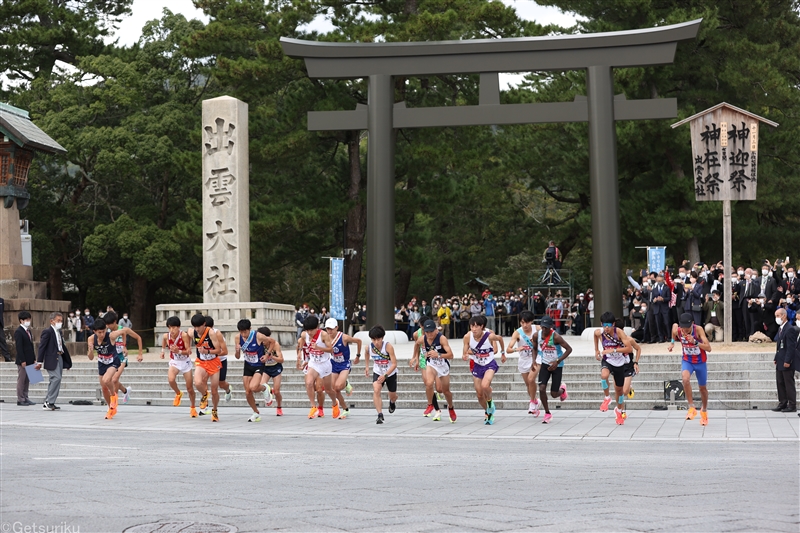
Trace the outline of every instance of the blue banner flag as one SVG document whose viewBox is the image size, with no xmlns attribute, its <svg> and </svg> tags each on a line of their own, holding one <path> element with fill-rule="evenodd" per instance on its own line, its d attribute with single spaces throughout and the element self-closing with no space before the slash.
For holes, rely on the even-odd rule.
<svg viewBox="0 0 800 533">
<path fill-rule="evenodd" d="M 331 258 L 330 263 L 330 315 L 337 320 L 345 320 L 345 309 L 343 289 L 343 275 L 344 259 L 340 258 Z"/>
<path fill-rule="evenodd" d="M 655 272 L 657 273 L 665 270 L 666 256 L 665 247 L 647 247 L 648 257 L 648 268 L 649 272 Z"/>
</svg>

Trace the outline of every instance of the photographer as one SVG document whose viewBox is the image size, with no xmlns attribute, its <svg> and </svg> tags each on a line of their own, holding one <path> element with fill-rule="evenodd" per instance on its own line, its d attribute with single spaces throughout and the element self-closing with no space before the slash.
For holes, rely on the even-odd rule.
<svg viewBox="0 0 800 533">
<path fill-rule="evenodd" d="M 548 244 L 548 249 L 547 247 L 543 254 L 543 259 L 546 263 L 557 271 L 561 269 L 562 263 L 563 258 L 559 249 L 556 247 L 555 242 L 551 240 Z"/>
</svg>

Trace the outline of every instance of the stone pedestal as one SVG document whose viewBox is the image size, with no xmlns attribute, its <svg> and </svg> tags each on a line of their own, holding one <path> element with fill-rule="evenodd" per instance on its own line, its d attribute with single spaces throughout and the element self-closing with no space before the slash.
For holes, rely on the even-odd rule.
<svg viewBox="0 0 800 533">
<path fill-rule="evenodd" d="M 32 332 L 34 343 L 38 343 L 42 330 L 50 326 L 49 314 L 54 311 L 61 312 L 64 316 L 64 324 L 69 312 L 70 302 L 46 299 L 46 283 L 27 280 L 13 279 L 0 279 L 0 298 L 4 298 L 4 311 L 3 316 L 5 327 L 3 333 L 13 357 L 16 351 L 13 341 L 13 334 L 19 325 L 18 313 L 24 310 L 30 312 L 32 316 Z M 73 347 L 71 343 L 68 347 L 71 351 Z M 0 210 L 4 209 L 0 205 Z"/>
<path fill-rule="evenodd" d="M 19 213 L 16 203 L 9 208 L 0 205 L 0 280 L 18 279 L 29 280 L 33 278 L 33 271 L 31 266 L 22 265 L 22 249 L 20 235 L 20 222 Z"/>
</svg>

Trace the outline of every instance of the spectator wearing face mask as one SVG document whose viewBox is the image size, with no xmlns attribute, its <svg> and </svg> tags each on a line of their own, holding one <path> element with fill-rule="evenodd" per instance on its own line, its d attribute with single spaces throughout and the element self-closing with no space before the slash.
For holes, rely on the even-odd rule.
<svg viewBox="0 0 800 533">
<path fill-rule="evenodd" d="M 777 289 L 777 283 L 775 278 L 772 273 L 771 268 L 768 262 L 765 262 L 761 270 L 761 275 L 757 280 L 757 285 L 759 289 L 759 298 L 762 294 L 767 300 L 771 300 Z"/>
<path fill-rule="evenodd" d="M 731 273 L 732 309 L 732 338 L 733 342 L 738 342 L 744 340 L 744 325 L 741 311 L 740 288 L 740 277 L 737 271 L 733 270 Z"/>
<path fill-rule="evenodd" d="M 786 279 L 782 283 L 783 291 L 785 295 L 790 295 L 788 294 L 796 295 L 800 294 L 800 280 L 797 279 L 796 274 L 794 267 L 788 266 L 786 268 Z"/>
<path fill-rule="evenodd" d="M 91 335 L 92 328 L 94 323 L 94 319 L 91 314 L 90 310 L 87 307 L 84 312 L 83 322 L 84 338 L 88 339 L 88 336 Z"/>
<path fill-rule="evenodd" d="M 133 325 L 128 316 L 128 313 L 124 313 L 122 318 L 119 320 L 118 325 L 123 327 L 127 327 L 128 328 L 133 329 Z"/>
<path fill-rule="evenodd" d="M 672 292 L 665 282 L 663 275 L 658 274 L 656 278 L 656 282 L 650 293 L 650 299 L 649 306 L 652 310 L 653 320 L 655 323 L 655 337 L 654 342 L 661 343 L 666 342 L 669 336 L 670 329 L 669 318 L 669 305 L 671 300 Z M 651 340 L 653 338 L 651 332 Z"/>
<path fill-rule="evenodd" d="M 750 268 L 744 269 L 744 279 L 740 281 L 740 297 L 743 321 L 744 325 L 744 339 L 747 340 L 756 330 L 755 310 L 753 304 L 758 302 L 759 289 L 756 282 L 757 276 L 755 272 Z"/>
<path fill-rule="evenodd" d="M 696 271 L 692 271 L 689 276 L 691 285 L 691 289 L 684 305 L 684 311 L 692 314 L 694 323 L 697 324 L 702 324 L 703 316 L 703 305 L 704 301 L 703 290 L 703 280 Z"/>
<path fill-rule="evenodd" d="M 724 342 L 724 332 L 723 328 L 724 322 L 724 307 L 723 303 L 720 299 L 720 291 L 712 291 L 711 295 L 707 299 L 703 306 L 703 310 L 705 317 L 704 327 L 707 337 L 710 342 Z"/>
</svg>

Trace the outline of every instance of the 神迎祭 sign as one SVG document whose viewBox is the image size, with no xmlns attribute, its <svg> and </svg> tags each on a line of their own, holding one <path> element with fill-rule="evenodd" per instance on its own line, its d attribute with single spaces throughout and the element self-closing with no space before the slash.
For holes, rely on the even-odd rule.
<svg viewBox="0 0 800 533">
<path fill-rule="evenodd" d="M 756 200 L 759 122 L 763 122 L 774 127 L 779 124 L 726 103 L 721 103 L 713 107 L 674 124 L 673 128 L 689 122 L 691 130 L 691 138 L 693 162 L 693 179 L 696 201 Z"/>
<path fill-rule="evenodd" d="M 693 185 L 697 201 L 723 201 L 723 266 L 730 270 L 732 263 L 731 236 L 731 200 L 756 200 L 759 129 L 760 121 L 776 128 L 779 124 L 724 102 L 672 125 L 673 129 L 690 122 L 693 163 L 692 167 Z M 724 307 L 723 342 L 732 342 L 732 291 L 730 275 L 724 275 Z"/>
</svg>

